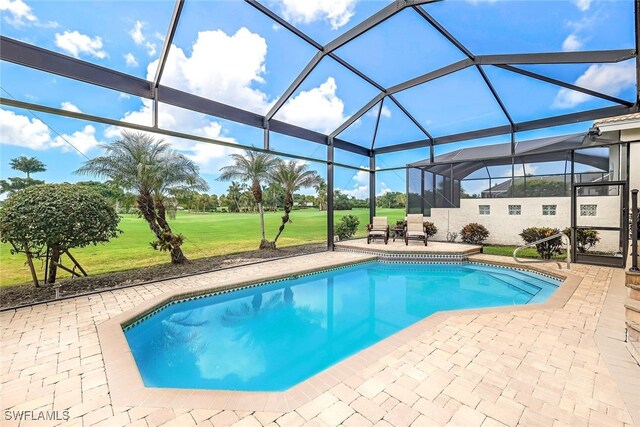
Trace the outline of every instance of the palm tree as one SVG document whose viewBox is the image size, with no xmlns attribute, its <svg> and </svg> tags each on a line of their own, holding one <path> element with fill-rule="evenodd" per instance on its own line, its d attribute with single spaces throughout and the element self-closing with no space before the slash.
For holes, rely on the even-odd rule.
<svg viewBox="0 0 640 427">
<path fill-rule="evenodd" d="M 319 185 L 322 179 L 315 171 L 309 170 L 306 164 L 291 160 L 279 163 L 271 175 L 271 180 L 282 187 L 285 193 L 284 204 L 284 214 L 282 217 L 282 223 L 279 228 L 279 230 L 271 245 L 274 248 L 279 237 L 283 231 L 287 223 L 291 221 L 289 215 L 293 206 L 293 196 L 294 192 L 302 188 L 307 188 Z"/>
<path fill-rule="evenodd" d="M 229 206 L 229 212 L 240 212 L 241 185 L 233 180 L 227 191 L 226 199 Z"/>
<path fill-rule="evenodd" d="M 208 185 L 198 174 L 199 170 L 193 161 L 169 148 L 169 144 L 146 133 L 130 133 L 123 130 L 121 139 L 109 144 L 100 145 L 105 151 L 104 155 L 87 161 L 76 173 L 83 175 L 93 175 L 113 180 L 125 190 L 132 190 L 136 196 L 137 208 L 158 240 L 151 243 L 153 249 L 170 251 L 172 263 L 181 263 L 187 260 L 181 248 L 184 239 L 182 235 L 174 233 L 167 222 L 165 202 L 172 192 L 183 190 L 208 190 Z"/>
<path fill-rule="evenodd" d="M 10 164 L 11 168 L 26 173 L 26 178 L 29 179 L 31 173 L 42 172 L 46 171 L 45 164 L 40 161 L 35 157 L 19 156 L 21 157 L 11 159 Z"/>
<path fill-rule="evenodd" d="M 326 182 L 323 178 L 319 178 L 318 184 L 314 185 L 314 189 L 316 190 L 317 196 L 316 200 L 317 200 L 319 210 L 322 211 L 326 210 L 327 196 L 327 186 Z"/>
<path fill-rule="evenodd" d="M 244 155 L 238 154 L 231 154 L 234 164 L 220 169 L 221 173 L 218 180 L 223 181 L 238 180 L 250 182 L 253 197 L 258 207 L 260 217 L 261 237 L 260 249 L 270 246 L 265 235 L 264 212 L 262 201 L 262 192 L 261 181 L 268 180 L 270 173 L 275 166 L 279 163 L 279 159 L 269 154 L 250 151 L 246 151 Z"/>
</svg>

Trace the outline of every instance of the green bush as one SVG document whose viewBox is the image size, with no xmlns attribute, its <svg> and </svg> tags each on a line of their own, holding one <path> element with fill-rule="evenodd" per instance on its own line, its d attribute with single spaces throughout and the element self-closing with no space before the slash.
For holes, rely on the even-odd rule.
<svg viewBox="0 0 640 427">
<path fill-rule="evenodd" d="M 576 248 L 580 253 L 584 253 L 597 244 L 600 240 L 599 234 L 597 230 L 589 229 L 576 229 Z M 568 227 L 563 230 L 563 232 L 567 237 L 571 238 L 571 231 L 569 227 Z"/>
<path fill-rule="evenodd" d="M 460 232 L 460 237 L 462 242 L 477 245 L 482 244 L 483 241 L 487 239 L 490 233 L 483 225 L 476 223 L 471 223 L 464 226 Z"/>
<path fill-rule="evenodd" d="M 425 233 L 429 238 L 437 234 L 438 230 L 434 223 L 430 222 L 424 222 Z"/>
<path fill-rule="evenodd" d="M 557 228 L 541 227 L 530 227 L 525 229 L 519 234 L 526 243 L 532 243 L 536 241 L 559 233 L 560 232 Z M 558 237 L 535 245 L 538 253 L 543 259 L 551 259 L 553 256 L 562 252 L 562 237 Z"/>
<path fill-rule="evenodd" d="M 55 283 L 58 263 L 61 255 L 71 249 L 107 242 L 121 232 L 117 227 L 120 219 L 111 204 L 102 196 L 89 187 L 71 184 L 43 184 L 30 187 L 9 195 L 0 211 L 0 241 L 12 244 L 12 253 L 26 253 L 35 258 L 43 258 L 49 248 L 50 260 L 47 283 Z M 35 276 L 33 282 L 38 283 Z"/>
<path fill-rule="evenodd" d="M 335 228 L 335 235 L 337 235 L 340 240 L 344 240 L 350 238 L 354 236 L 360 223 L 358 218 L 353 215 L 347 215 L 342 217 L 338 223 Z"/>
</svg>

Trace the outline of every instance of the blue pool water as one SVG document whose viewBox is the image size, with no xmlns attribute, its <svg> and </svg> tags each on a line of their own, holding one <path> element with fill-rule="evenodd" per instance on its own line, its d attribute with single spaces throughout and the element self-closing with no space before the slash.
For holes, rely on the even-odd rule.
<svg viewBox="0 0 640 427">
<path fill-rule="evenodd" d="M 533 273 L 469 263 L 457 264 L 402 264 L 372 262 L 335 270 L 318 273 L 227 293 L 179 302 L 168 306 L 124 331 L 146 387 L 217 389 L 255 391 L 282 391 L 349 356 L 438 311 L 543 302 L 556 290 L 560 281 Z"/>
</svg>

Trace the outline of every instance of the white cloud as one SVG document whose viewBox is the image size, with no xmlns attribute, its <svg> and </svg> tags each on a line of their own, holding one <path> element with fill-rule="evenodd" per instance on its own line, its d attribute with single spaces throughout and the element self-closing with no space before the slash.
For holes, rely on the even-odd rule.
<svg viewBox="0 0 640 427">
<path fill-rule="evenodd" d="M 138 45 L 142 45 L 145 41 L 145 37 L 142 32 L 142 29 L 144 25 L 144 23 L 140 21 L 136 21 L 133 28 L 129 31 L 129 33 L 134 42 Z"/>
<path fill-rule="evenodd" d="M 582 48 L 583 44 L 583 43 L 576 34 L 570 34 L 564 41 L 562 46 L 562 50 L 565 51 L 576 51 Z"/>
<path fill-rule="evenodd" d="M 242 27 L 235 34 L 229 35 L 220 30 L 200 32 L 188 54 L 174 44 L 169 52 L 161 84 L 261 114 L 265 114 L 273 103 L 264 92 L 251 86 L 264 83 L 267 44 L 263 38 Z M 335 96 L 336 87 L 334 79 L 330 78 L 319 87 L 301 93 L 292 99 L 280 110 L 285 118 L 296 120 L 301 124 L 324 130 L 331 130 L 344 120 L 342 101 Z M 236 142 L 221 124 L 207 116 L 167 105 L 161 104 L 159 114 L 159 127 L 231 142 Z M 219 166 L 222 161 L 228 161 L 228 155 L 234 149 L 205 143 L 170 139 L 175 148 L 185 153 L 200 165 L 204 172 L 218 172 L 213 166 Z M 121 120 L 151 126 L 151 101 L 142 99 L 142 107 L 136 111 L 129 111 Z M 147 66 L 147 79 L 153 79 L 157 65 L 157 59 Z M 105 136 L 110 138 L 119 136 L 119 128 L 112 127 L 105 130 Z M 214 60 L 222 57 L 223 61 Z"/>
<path fill-rule="evenodd" d="M 354 14 L 355 5 L 357 0 L 282 0 L 280 9 L 285 19 L 292 21 L 294 23 L 303 23 L 308 24 L 320 20 L 328 21 L 334 31 L 348 23 Z"/>
<path fill-rule="evenodd" d="M 364 170 L 360 170 L 353 176 L 352 181 L 354 181 L 353 187 L 345 189 L 338 188 L 338 190 L 347 195 L 354 197 L 358 199 L 364 199 L 369 197 L 369 181 L 370 173 Z"/>
<path fill-rule="evenodd" d="M 59 26 L 58 22 L 52 21 L 45 22 L 40 22 L 36 15 L 32 12 L 31 7 L 21 0 L 0 0 L 0 12 L 3 12 L 5 22 L 15 27 L 34 26 L 44 28 L 55 28 Z"/>
<path fill-rule="evenodd" d="M 592 65 L 574 82 L 578 86 L 614 96 L 618 95 L 628 88 L 635 84 L 635 65 L 630 61 L 613 64 L 600 64 Z M 589 100 L 592 97 L 583 93 L 570 90 L 570 89 L 563 88 L 559 90 L 553 103 L 553 108 L 570 108 Z"/>
<path fill-rule="evenodd" d="M 132 98 L 131 97 L 131 95 L 124 93 L 119 93 L 118 95 L 118 99 L 120 100 L 124 100 Z"/>
<path fill-rule="evenodd" d="M 66 31 L 63 34 L 55 33 L 55 44 L 75 57 L 79 57 L 82 54 L 87 54 L 100 59 L 103 59 L 109 55 L 102 49 L 103 45 L 101 37 L 97 36 L 93 38 L 75 31 L 74 32 Z"/>
<path fill-rule="evenodd" d="M 147 49 L 147 52 L 149 56 L 155 55 L 157 51 L 157 47 L 155 43 L 148 41 L 146 37 L 143 32 L 143 29 L 147 24 L 144 22 L 137 20 L 134 25 L 134 26 L 129 32 L 129 34 L 136 45 L 143 46 Z M 164 40 L 164 36 L 160 35 L 161 34 L 155 32 L 154 37 Z"/>
<path fill-rule="evenodd" d="M 77 131 L 70 135 L 64 134 L 52 140 L 48 127 L 41 121 L 35 118 L 30 119 L 26 116 L 18 114 L 8 110 L 0 109 L 0 126 L 3 130 L 0 133 L 0 144 L 13 145 L 41 151 L 53 148 L 60 148 L 64 151 L 75 151 L 68 144 L 65 139 L 70 142 L 83 153 L 86 153 L 99 143 L 95 138 L 95 128 L 90 125 L 85 126 L 81 131 Z"/>
<path fill-rule="evenodd" d="M 36 150 L 44 150 L 48 148 L 50 141 L 49 129 L 43 122 L 35 118 L 31 119 L 23 115 L 15 114 L 14 112 L 6 110 L 0 108 L 0 127 L 2 130 L 0 133 L 0 143 L 3 144 L 20 146 Z"/>
<path fill-rule="evenodd" d="M 196 135 L 228 142 L 236 143 L 236 140 L 226 135 L 221 124 L 210 120 L 205 115 L 163 104 L 160 108 L 158 115 L 159 126 L 162 128 L 191 133 Z M 171 143 L 172 148 L 181 152 L 198 164 L 203 172 L 215 173 L 219 171 L 221 161 L 227 161 L 229 153 L 234 152 L 232 148 L 201 142 L 192 141 L 178 138 L 159 136 L 165 140 Z M 127 113 L 122 119 L 123 121 L 147 126 L 151 126 L 151 108 L 152 104 L 150 100 L 143 100 L 143 106 L 140 110 Z M 120 136 L 121 128 L 112 126 L 105 130 L 104 135 L 108 138 L 116 138 Z"/>
<path fill-rule="evenodd" d="M 139 64 L 135 56 L 131 53 L 128 53 L 124 55 L 125 61 L 127 66 L 133 67 L 137 67 Z"/>
<path fill-rule="evenodd" d="M 61 103 L 61 109 L 64 110 L 72 112 L 81 113 L 81 111 L 77 106 L 70 102 L 66 101 Z"/>
<path fill-rule="evenodd" d="M 64 152 L 75 151 L 73 148 L 74 147 L 82 153 L 85 154 L 100 143 L 95 137 L 95 128 L 91 125 L 86 125 L 82 130 L 77 131 L 70 135 L 57 136 L 51 143 L 51 147 L 56 147 L 61 148 Z M 72 148 L 69 144 L 73 145 Z"/>
<path fill-rule="evenodd" d="M 28 25 L 37 22 L 37 18 L 33 13 L 30 6 L 29 6 L 21 0 L 0 0 L 0 11 L 4 12 L 4 18 L 7 23 L 16 27 Z"/>
<path fill-rule="evenodd" d="M 381 110 L 380 113 L 381 118 L 389 118 L 393 115 L 391 111 L 387 106 L 383 105 Z M 377 119 L 379 109 L 375 107 L 372 107 L 366 114 L 366 115 L 375 119 Z"/>
<path fill-rule="evenodd" d="M 156 44 L 151 42 L 146 42 L 145 45 L 147 52 L 149 56 L 153 56 L 155 55 L 157 51 Z"/>
<path fill-rule="evenodd" d="M 583 12 L 585 12 L 590 8 L 591 2 L 593 0 L 573 0 L 573 2 L 578 8 L 580 10 Z"/>
<path fill-rule="evenodd" d="M 344 105 L 341 99 L 336 96 L 337 85 L 333 77 L 328 77 L 326 81 L 316 88 L 311 89 L 307 91 L 302 91 L 296 96 L 291 98 L 282 108 L 278 113 L 278 117 L 287 122 L 326 133 L 331 132 L 346 120 L 344 113 Z"/>
<path fill-rule="evenodd" d="M 270 106 L 266 94 L 250 86 L 264 82 L 265 62 L 267 47 L 266 41 L 259 35 L 251 32 L 245 28 L 241 28 L 235 34 L 230 36 L 220 30 L 200 32 L 191 50 L 191 56 L 187 56 L 183 50 L 174 45 L 170 51 L 164 71 L 162 84 L 183 90 L 218 101 L 262 114 L 266 113 Z M 153 61 L 147 69 L 155 72 L 157 61 Z"/>
</svg>

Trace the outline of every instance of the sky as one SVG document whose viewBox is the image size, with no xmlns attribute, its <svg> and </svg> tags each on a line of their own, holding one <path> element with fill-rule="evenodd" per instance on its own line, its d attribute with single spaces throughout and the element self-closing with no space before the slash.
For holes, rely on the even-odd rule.
<svg viewBox="0 0 640 427">
<path fill-rule="evenodd" d="M 186 0 L 162 79 L 161 84 L 261 114 L 269 110 L 317 51 L 243 1 Z M 592 0 L 545 1 L 449 0 L 423 6 L 427 11 L 474 54 L 549 52 L 634 48 L 633 0 L 606 1 Z M 174 5 L 172 1 L 118 1 L 0 0 L 2 35 L 149 80 L 153 79 Z M 72 173 L 88 159 L 101 155 L 101 146 L 119 137 L 120 128 L 0 106 L 0 179 L 20 175 L 7 166 L 10 159 L 19 156 L 36 156 L 47 165 L 47 171 L 34 177 L 50 182 L 88 180 Z M 464 55 L 409 7 L 334 53 L 386 88 L 463 59 Z M 395 94 L 397 99 L 429 133 L 437 137 L 509 123 L 476 68 L 469 68 Z M 141 124 L 151 125 L 151 103 L 147 100 L 0 61 L 1 92 L 4 97 Z M 279 120 L 330 134 L 377 94 L 378 90 L 328 56 L 316 67 L 274 117 Z M 535 80 L 492 66 L 482 67 L 516 122 L 609 106 L 613 103 Z M 383 1 L 347 0 L 263 0 L 263 4 L 324 45 L 388 4 Z M 535 65 L 522 68 L 634 102 L 635 98 L 635 60 L 612 64 Z M 373 147 L 382 147 L 426 138 L 423 133 L 394 103 L 385 98 L 337 137 L 371 149 L 378 114 L 380 119 Z M 163 104 L 159 105 L 159 127 L 250 146 L 262 146 L 262 130 Z M 196 162 L 212 193 L 222 194 L 230 184 L 215 180 L 221 167 L 229 164 L 233 148 L 166 137 L 174 148 Z M 271 133 L 271 148 L 325 161 L 326 146 Z M 358 198 L 368 197 L 368 172 L 336 167 L 335 187 Z M 377 156 L 377 168 L 397 167 L 428 157 L 428 148 Z M 404 170 L 379 173 L 375 193 L 405 190 L 406 176 Z M 590 123 L 578 124 L 517 134 L 519 140 L 588 130 Z M 357 167 L 368 167 L 368 158 L 336 149 L 335 161 Z M 436 147 L 436 154 L 474 145 L 505 142 L 503 136 Z M 326 165 L 312 162 L 308 165 L 326 178 Z"/>
</svg>

